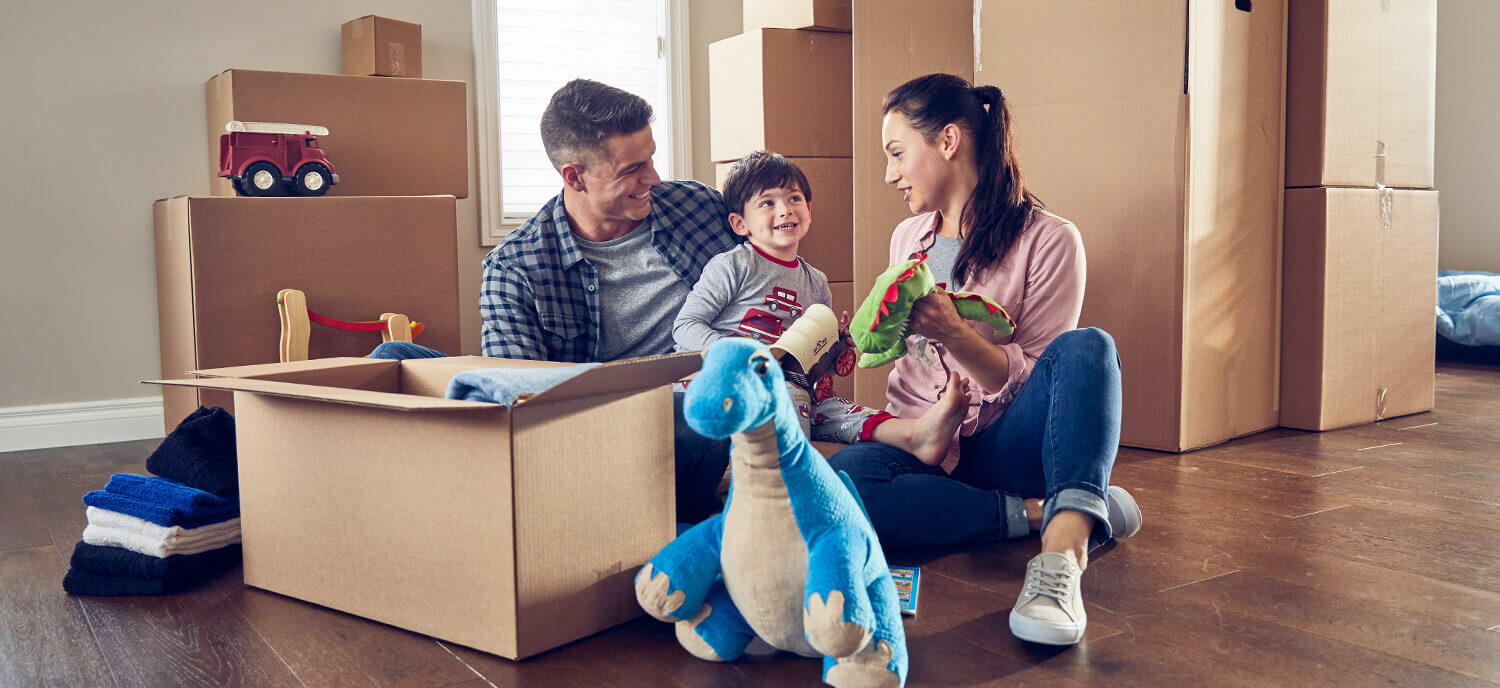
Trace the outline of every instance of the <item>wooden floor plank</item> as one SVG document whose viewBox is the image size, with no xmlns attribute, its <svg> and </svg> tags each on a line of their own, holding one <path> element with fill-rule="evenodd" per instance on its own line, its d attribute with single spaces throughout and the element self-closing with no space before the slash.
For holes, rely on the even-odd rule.
<svg viewBox="0 0 1500 688">
<path fill-rule="evenodd" d="M 435 642 L 432 638 L 244 585 L 241 570 L 235 570 L 216 581 L 214 585 L 273 649 L 306 686 L 389 686 L 435 688 L 478 678 L 469 668 Z"/>
<path fill-rule="evenodd" d="M 31 686 L 113 686 L 114 682 L 79 602 L 63 593 L 57 561 L 65 556 L 48 544 L 47 546 L 0 551 L 0 685 Z"/>
</svg>

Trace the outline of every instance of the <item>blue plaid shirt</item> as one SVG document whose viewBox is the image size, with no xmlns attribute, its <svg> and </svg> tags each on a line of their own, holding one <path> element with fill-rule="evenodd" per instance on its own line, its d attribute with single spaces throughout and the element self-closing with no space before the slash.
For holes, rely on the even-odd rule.
<svg viewBox="0 0 1500 688">
<path fill-rule="evenodd" d="M 592 264 L 584 259 L 574 240 L 559 193 L 484 258 L 480 301 L 483 356 L 582 363 L 597 360 L 600 315 L 596 273 Z M 696 181 L 664 181 L 652 189 L 652 210 L 645 222 L 650 225 L 654 247 L 689 287 L 695 284 L 706 262 L 739 242 L 728 226 L 726 208 L 719 192 Z M 682 306 L 681 302 L 661 305 L 674 313 Z"/>
</svg>

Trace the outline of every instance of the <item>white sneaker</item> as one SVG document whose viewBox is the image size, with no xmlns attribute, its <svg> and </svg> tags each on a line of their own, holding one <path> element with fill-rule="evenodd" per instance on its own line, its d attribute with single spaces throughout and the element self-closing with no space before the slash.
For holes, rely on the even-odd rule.
<svg viewBox="0 0 1500 688">
<path fill-rule="evenodd" d="M 1048 645 L 1074 645 L 1082 639 L 1086 625 L 1086 616 L 1080 592 L 1080 583 L 1082 571 L 1073 557 L 1060 553 L 1047 552 L 1038 555 L 1028 562 L 1025 583 L 1016 604 L 1009 617 L 1009 624 L 1013 634 L 1020 639 Z"/>
<path fill-rule="evenodd" d="M 1125 489 L 1111 484 L 1107 489 L 1106 499 L 1107 503 L 1108 518 L 1113 538 L 1121 539 L 1130 537 L 1138 532 L 1142 528 L 1143 518 L 1141 512 L 1135 500 Z"/>
</svg>

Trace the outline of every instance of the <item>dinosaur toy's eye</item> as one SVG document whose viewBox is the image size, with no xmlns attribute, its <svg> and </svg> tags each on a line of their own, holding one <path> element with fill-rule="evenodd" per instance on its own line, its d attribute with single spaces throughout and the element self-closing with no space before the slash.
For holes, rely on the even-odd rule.
<svg viewBox="0 0 1500 688">
<path fill-rule="evenodd" d="M 757 360 L 755 364 L 755 371 L 758 375 L 762 376 L 766 375 L 768 368 L 768 361 L 762 358 Z"/>
</svg>

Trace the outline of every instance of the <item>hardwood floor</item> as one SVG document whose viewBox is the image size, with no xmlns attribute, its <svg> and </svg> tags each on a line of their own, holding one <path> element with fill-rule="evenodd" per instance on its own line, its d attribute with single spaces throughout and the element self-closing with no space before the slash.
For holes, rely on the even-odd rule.
<svg viewBox="0 0 1500 688">
<path fill-rule="evenodd" d="M 1500 368 L 1440 363 L 1437 412 L 1322 434 L 1275 430 L 1184 456 L 1122 449 L 1113 480 L 1133 492 L 1145 513 L 1142 533 L 1095 553 L 1083 582 L 1090 627 L 1082 644 L 1062 651 L 1023 644 L 1008 633 L 1007 618 L 1036 538 L 956 551 L 891 553 L 891 560 L 923 566 L 920 616 L 907 621 L 912 686 L 1050 685 L 1469 686 L 1500 682 Z M 237 571 L 191 593 L 159 598 L 74 598 L 62 593 L 60 581 L 85 522 L 80 497 L 116 472 L 143 472 L 150 441 L 0 454 L 0 686 L 708 686 L 820 685 L 818 662 L 782 655 L 757 655 L 724 666 L 699 661 L 679 648 L 669 625 L 644 618 L 526 661 L 517 663 L 244 586 Z"/>
</svg>

